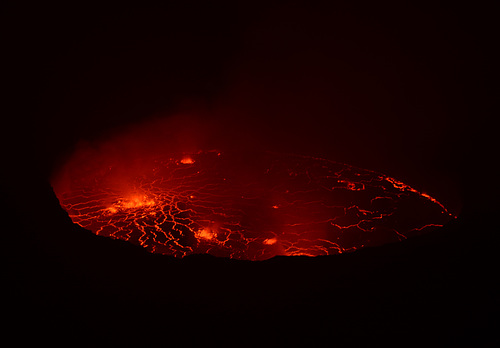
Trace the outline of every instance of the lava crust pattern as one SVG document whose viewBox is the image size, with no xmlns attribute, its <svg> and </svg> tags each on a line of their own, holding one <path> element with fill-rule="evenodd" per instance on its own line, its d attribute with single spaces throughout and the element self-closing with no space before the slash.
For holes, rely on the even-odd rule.
<svg viewBox="0 0 500 348">
<path fill-rule="evenodd" d="M 105 163 L 71 176 L 69 188 L 56 193 L 62 205 L 74 222 L 98 235 L 124 240 L 143 247 L 150 252 L 182 257 L 192 254 L 209 254 L 220 257 L 249 260 L 265 260 L 277 255 L 300 255 L 315 256 L 336 254 L 397 241 L 430 231 L 454 218 L 441 204 L 427 194 L 421 193 L 399 181 L 375 172 L 314 157 L 268 153 L 251 153 L 243 154 L 206 151 L 176 156 L 158 157 L 142 166 L 139 174 L 119 180 L 121 175 L 112 163 Z"/>
</svg>

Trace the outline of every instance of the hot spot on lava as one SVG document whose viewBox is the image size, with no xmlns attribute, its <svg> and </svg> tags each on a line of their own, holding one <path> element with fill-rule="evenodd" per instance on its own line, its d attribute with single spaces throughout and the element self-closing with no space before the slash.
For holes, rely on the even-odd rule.
<svg viewBox="0 0 500 348">
<path fill-rule="evenodd" d="M 244 153 L 211 151 L 169 156 L 157 156 L 129 170 L 116 166 L 112 157 L 94 163 L 90 160 L 67 172 L 64 178 L 54 184 L 57 197 L 74 222 L 98 235 L 124 240 L 143 247 L 152 252 L 182 257 L 192 254 L 208 253 L 215 256 L 249 260 L 264 260 L 277 255 L 305 255 L 312 256 L 336 254 L 397 241 L 427 232 L 446 223 L 453 217 L 440 203 L 427 194 L 421 193 L 399 181 L 382 174 L 319 158 L 266 152 Z"/>
</svg>

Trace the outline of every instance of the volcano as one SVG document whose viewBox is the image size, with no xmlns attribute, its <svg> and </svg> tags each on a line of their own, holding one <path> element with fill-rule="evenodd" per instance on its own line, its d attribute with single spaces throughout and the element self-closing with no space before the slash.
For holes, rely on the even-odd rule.
<svg viewBox="0 0 500 348">
<path fill-rule="evenodd" d="M 98 161 L 92 156 L 66 166 L 53 186 L 63 208 L 67 211 L 73 222 L 98 235 L 127 241 L 143 247 L 150 252 L 182 257 L 192 254 L 208 254 L 219 257 L 248 260 L 264 260 L 279 255 L 294 256 L 298 255 L 315 256 L 336 254 L 397 241 L 427 232 L 443 225 L 454 217 L 444 206 L 430 196 L 383 174 L 315 157 L 267 152 L 236 152 L 200 151 L 195 153 L 159 156 L 134 162 L 134 166 L 124 166 L 111 156 L 104 156 Z"/>
</svg>

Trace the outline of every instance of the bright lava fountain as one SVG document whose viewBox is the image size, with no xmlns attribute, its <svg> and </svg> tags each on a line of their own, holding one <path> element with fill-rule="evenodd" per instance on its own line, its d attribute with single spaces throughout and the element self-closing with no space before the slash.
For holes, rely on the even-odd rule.
<svg viewBox="0 0 500 348">
<path fill-rule="evenodd" d="M 429 231 L 444 224 L 453 218 L 441 204 L 428 195 L 420 193 L 401 182 L 382 174 L 319 158 L 271 153 L 236 153 L 208 151 L 176 156 L 157 157 L 142 163 L 131 175 L 111 161 L 98 163 L 71 171 L 65 176 L 66 185 L 53 185 L 62 206 L 74 222 L 98 235 L 124 240 L 143 247 L 151 252 L 182 257 L 192 254 L 210 254 L 215 256 L 249 260 L 265 260 L 277 255 L 303 255 L 312 256 L 336 254 L 397 241 Z"/>
</svg>

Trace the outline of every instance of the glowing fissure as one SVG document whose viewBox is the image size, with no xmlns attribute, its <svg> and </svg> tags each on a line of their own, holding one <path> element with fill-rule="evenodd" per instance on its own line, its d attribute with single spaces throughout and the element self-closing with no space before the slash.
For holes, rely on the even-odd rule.
<svg viewBox="0 0 500 348">
<path fill-rule="evenodd" d="M 254 154 L 240 154 L 209 151 L 175 157 L 157 158 L 142 167 L 140 174 L 126 180 L 118 186 L 113 184 L 120 176 L 110 164 L 104 170 L 100 167 L 70 178 L 70 187 L 56 192 L 61 204 L 74 222 L 98 235 L 125 240 L 144 247 L 151 252 L 183 257 L 195 253 L 207 253 L 217 256 L 251 260 L 263 260 L 278 255 L 306 255 L 311 256 L 335 254 L 404 239 L 443 225 L 453 217 L 441 204 L 427 194 L 422 194 L 401 182 L 381 174 L 318 158 L 268 153 Z"/>
</svg>

